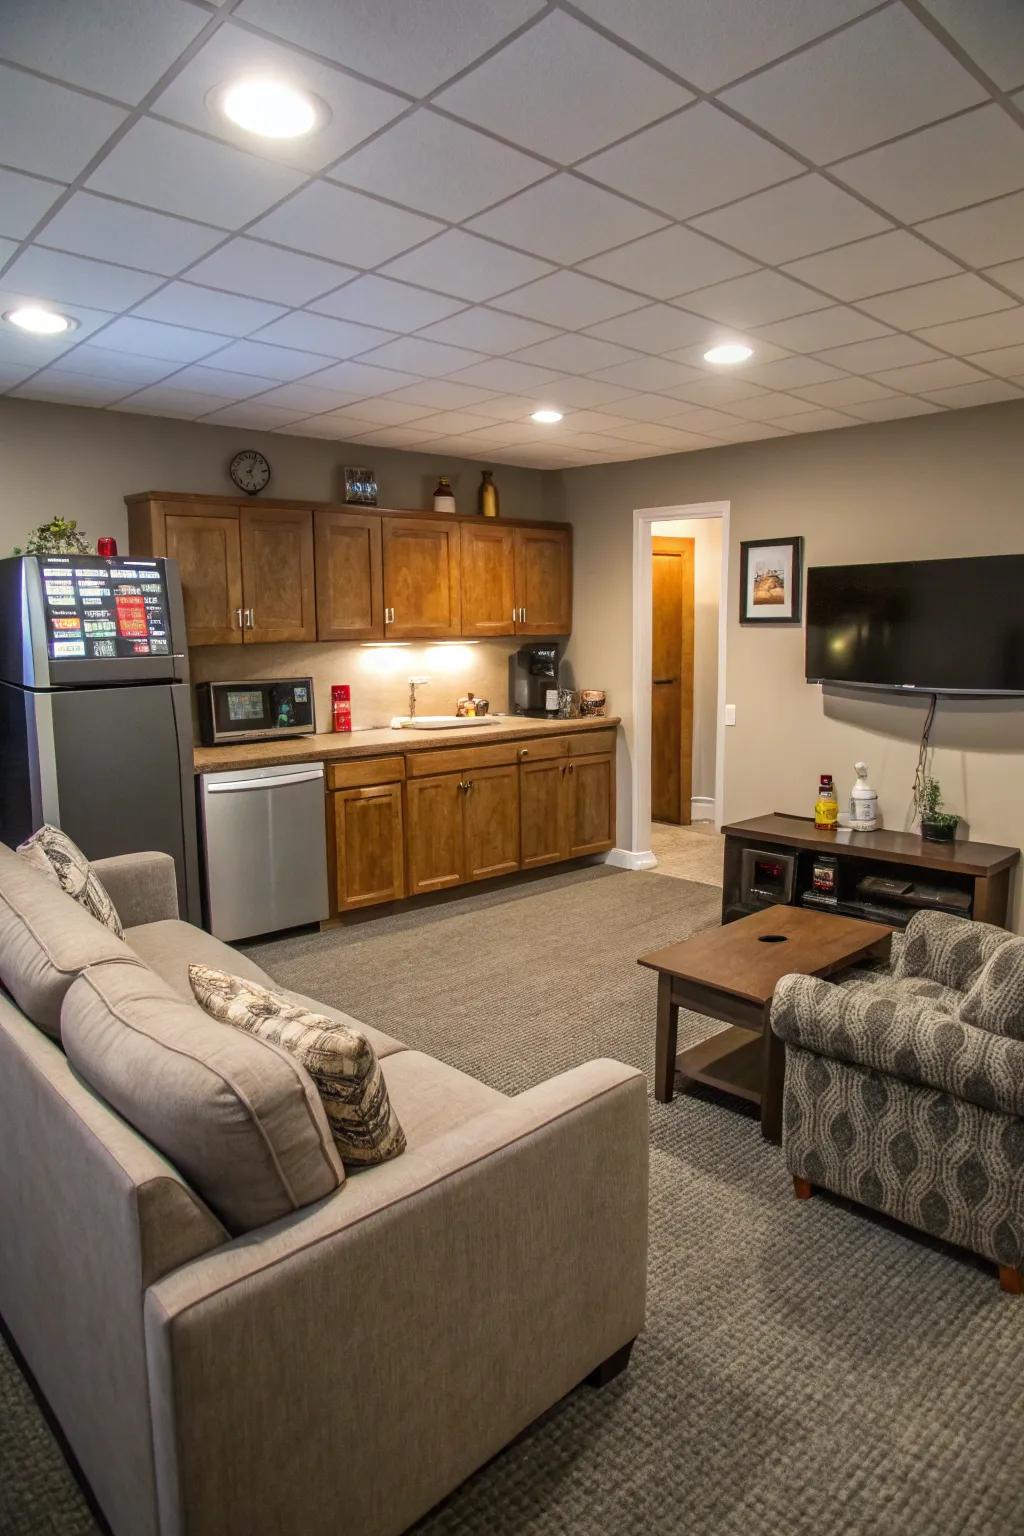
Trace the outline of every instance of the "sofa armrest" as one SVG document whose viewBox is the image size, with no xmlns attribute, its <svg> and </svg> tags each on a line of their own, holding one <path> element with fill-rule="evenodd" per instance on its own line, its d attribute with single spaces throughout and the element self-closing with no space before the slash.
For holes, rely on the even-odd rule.
<svg viewBox="0 0 1024 1536">
<path fill-rule="evenodd" d="M 109 894 L 123 926 L 128 928 L 165 919 L 177 918 L 179 914 L 175 865 L 172 856 L 154 851 L 119 855 L 92 861 L 91 867 Z"/>
<path fill-rule="evenodd" d="M 610 1061 L 595 1061 L 497 1106 L 426 1146 L 350 1179 L 337 1195 L 180 1269 L 151 1287 L 146 1297 L 146 1326 L 164 1536 L 266 1536 L 286 1530 L 327 1530 L 329 1511 L 345 1510 L 344 1528 L 373 1536 L 403 1530 L 633 1336 L 643 1326 L 646 1273 L 648 1132 L 646 1083 L 641 1074 Z"/>
<path fill-rule="evenodd" d="M 1014 936 L 1003 928 L 942 912 L 925 910 L 915 914 L 908 923 L 893 973 L 896 978 L 920 976 L 952 989 L 967 991 L 995 952 Z"/>
<path fill-rule="evenodd" d="M 848 990 L 817 978 L 792 975 L 782 978 L 775 991 L 771 1013 L 771 1029 L 786 1042 L 816 1054 L 868 1068 L 950 1094 L 984 1108 L 1024 1116 L 1024 1043 L 976 1028 L 920 999 L 897 997 L 892 991 Z"/>
</svg>

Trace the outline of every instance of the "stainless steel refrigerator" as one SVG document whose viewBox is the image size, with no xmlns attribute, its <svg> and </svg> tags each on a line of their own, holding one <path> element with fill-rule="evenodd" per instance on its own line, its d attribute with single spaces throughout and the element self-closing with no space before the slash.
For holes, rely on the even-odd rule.
<svg viewBox="0 0 1024 1536">
<path fill-rule="evenodd" d="M 181 914 L 198 923 L 201 919 L 187 641 L 179 575 L 174 560 L 89 556 L 25 556 L 0 560 L 0 840 L 13 847 L 45 822 L 61 827 L 91 858 L 152 849 L 168 852 L 175 860 Z"/>
</svg>

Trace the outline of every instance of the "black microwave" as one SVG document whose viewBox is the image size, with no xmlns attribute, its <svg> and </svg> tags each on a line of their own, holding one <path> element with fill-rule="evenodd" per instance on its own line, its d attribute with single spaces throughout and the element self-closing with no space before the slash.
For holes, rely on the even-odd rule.
<svg viewBox="0 0 1024 1536">
<path fill-rule="evenodd" d="M 305 735 L 316 732 L 312 677 L 301 677 L 260 681 L 204 682 L 197 685 L 197 697 L 200 739 L 203 746 Z"/>
</svg>

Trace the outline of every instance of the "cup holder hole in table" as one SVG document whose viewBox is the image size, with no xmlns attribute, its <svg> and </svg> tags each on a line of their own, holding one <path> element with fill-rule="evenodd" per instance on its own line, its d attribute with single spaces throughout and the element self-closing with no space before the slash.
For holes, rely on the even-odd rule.
<svg viewBox="0 0 1024 1536">
<path fill-rule="evenodd" d="M 758 942 L 769 944 L 779 943 L 788 941 L 788 936 L 783 934 L 766 934 L 758 936 Z"/>
</svg>

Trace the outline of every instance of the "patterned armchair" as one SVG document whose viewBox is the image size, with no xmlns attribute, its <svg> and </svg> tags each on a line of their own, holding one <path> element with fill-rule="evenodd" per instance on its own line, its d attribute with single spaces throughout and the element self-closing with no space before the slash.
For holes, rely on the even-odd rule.
<svg viewBox="0 0 1024 1536">
<path fill-rule="evenodd" d="M 775 992 L 770 1025 L 786 1047 L 783 1123 L 784 1152 L 798 1198 L 808 1198 L 817 1185 L 884 1212 L 919 1229 L 975 1251 L 996 1263 L 1003 1289 L 1019 1294 L 1024 1288 L 1024 939 L 997 928 L 938 913 L 916 914 L 891 968 L 848 973 L 841 984 L 797 975 L 784 977 Z"/>
</svg>

